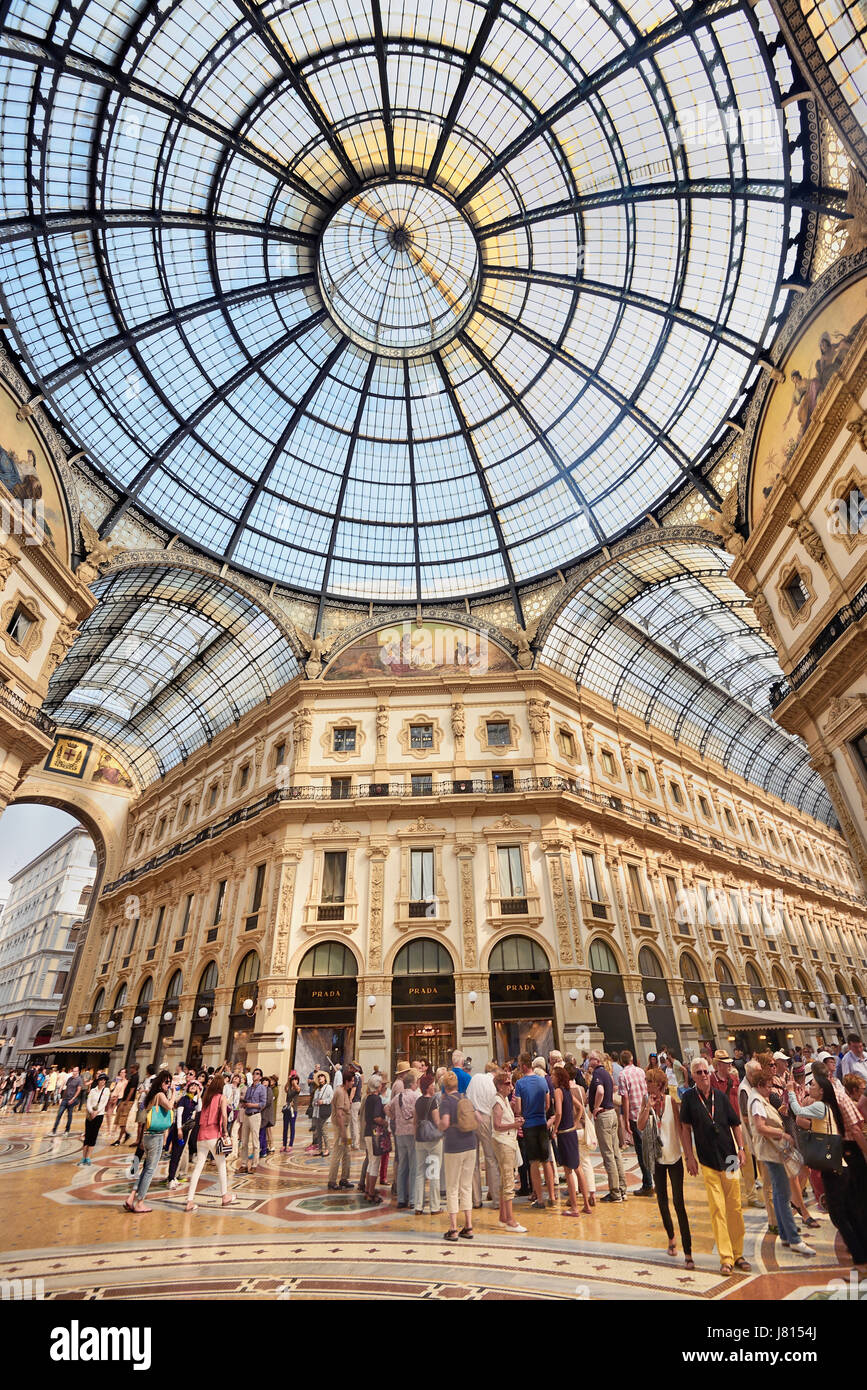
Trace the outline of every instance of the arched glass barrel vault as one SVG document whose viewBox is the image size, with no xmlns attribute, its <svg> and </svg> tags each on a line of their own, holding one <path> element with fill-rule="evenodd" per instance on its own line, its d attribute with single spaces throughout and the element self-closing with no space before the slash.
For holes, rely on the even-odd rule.
<svg viewBox="0 0 867 1390">
<path fill-rule="evenodd" d="M 37 388 L 117 491 L 103 534 L 138 507 L 219 560 L 311 593 L 397 602 L 511 590 L 621 535 L 678 488 L 703 482 L 709 447 L 740 407 L 789 300 L 782 284 L 808 267 L 814 206 L 840 208 L 843 199 L 821 188 L 804 107 L 781 102 L 799 84 L 767 0 L 699 0 L 691 6 L 588 0 L 576 24 L 573 0 L 429 0 L 363 5 L 350 0 L 204 5 L 201 0 L 111 5 L 101 0 L 5 0 L 2 15 L 3 310 Z M 714 143 L 695 120 L 720 111 L 729 136 Z"/>
<path fill-rule="evenodd" d="M 772 720 L 767 692 L 779 669 L 776 654 L 761 631 L 747 598 L 726 576 L 730 558 L 712 546 L 680 542 L 638 549 L 601 568 L 573 592 L 541 635 L 540 659 L 627 711 L 758 785 L 828 824 L 837 825 L 828 794 L 801 740 L 785 733 Z"/>
<path fill-rule="evenodd" d="M 131 763 L 145 784 L 154 780 L 293 678 L 300 668 L 287 639 L 274 622 L 256 603 L 214 576 L 178 569 L 128 568 L 98 579 L 92 587 L 99 604 L 82 626 L 73 649 L 51 680 L 45 708 L 57 722 L 109 739 Z"/>
</svg>

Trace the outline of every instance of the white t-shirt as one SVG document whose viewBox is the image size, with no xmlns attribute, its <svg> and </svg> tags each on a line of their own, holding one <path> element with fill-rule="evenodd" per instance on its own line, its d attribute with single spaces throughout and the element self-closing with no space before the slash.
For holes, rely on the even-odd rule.
<svg viewBox="0 0 867 1390">
<path fill-rule="evenodd" d="M 475 1109 L 482 1114 L 491 1115 L 493 1104 L 497 1097 L 497 1091 L 494 1081 L 493 1074 L 485 1072 L 473 1075 L 468 1085 L 466 1094 Z"/>
</svg>

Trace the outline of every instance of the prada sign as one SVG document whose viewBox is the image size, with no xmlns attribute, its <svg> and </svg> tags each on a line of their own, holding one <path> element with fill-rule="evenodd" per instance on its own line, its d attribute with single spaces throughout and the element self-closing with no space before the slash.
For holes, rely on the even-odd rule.
<svg viewBox="0 0 867 1390">
<path fill-rule="evenodd" d="M 357 997 L 357 979 L 354 977 L 320 979 L 301 978 L 296 985 L 295 1010 L 327 1010 L 331 1008 L 355 1008 Z"/>
<path fill-rule="evenodd" d="M 392 1006 L 403 1007 L 413 1005 L 423 1006 L 440 1005 L 453 1005 L 455 996 L 453 976 L 410 977 L 397 976 L 392 979 Z"/>
<path fill-rule="evenodd" d="M 525 973 L 519 972 L 495 972 L 490 975 L 490 999 L 492 1003 L 514 1003 L 538 1000 L 553 1004 L 553 988 L 549 971 Z"/>
</svg>

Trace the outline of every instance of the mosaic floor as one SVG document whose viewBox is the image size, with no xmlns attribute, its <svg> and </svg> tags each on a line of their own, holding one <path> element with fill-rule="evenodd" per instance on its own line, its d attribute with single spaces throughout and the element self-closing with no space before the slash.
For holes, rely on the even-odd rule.
<svg viewBox="0 0 867 1390">
<path fill-rule="evenodd" d="M 90 1167 L 78 1166 L 82 1120 L 76 1116 L 71 1136 L 49 1134 L 54 1115 L 17 1116 L 0 1111 L 1 1278 L 32 1279 L 44 1299 L 245 1298 L 284 1300 L 359 1297 L 450 1299 L 638 1299 L 651 1287 L 656 1298 L 714 1300 L 827 1298 L 847 1279 L 851 1263 L 828 1220 L 808 1235 L 818 1257 L 809 1261 L 790 1254 L 768 1233 L 763 1209 L 748 1209 L 746 1254 L 754 1273 L 726 1278 L 720 1275 L 701 1180 L 688 1179 L 686 1197 L 697 1269 L 687 1272 L 681 1258 L 669 1259 L 655 1199 L 633 1197 L 623 1206 L 597 1205 L 591 1216 L 568 1220 L 556 1210 L 536 1212 L 521 1199 L 514 1208 L 528 1234 L 509 1236 L 497 1224 L 498 1213 L 488 1204 L 474 1213 L 474 1241 L 443 1242 L 446 1218 L 398 1212 L 387 1188 L 383 1206 L 370 1208 L 357 1192 L 333 1193 L 326 1191 L 326 1162 L 304 1152 L 310 1131 L 300 1118 L 294 1153 L 267 1157 L 254 1175 L 231 1174 L 237 1205 L 222 1209 L 214 1170 L 206 1168 L 196 1196 L 198 1211 L 185 1214 L 185 1186 L 168 1191 L 163 1164 L 147 1198 L 154 1212 L 136 1218 L 120 1210 L 131 1185 L 127 1176 L 130 1154 L 99 1144 Z M 626 1163 L 631 1188 L 641 1184 L 631 1149 Z M 598 1196 L 604 1195 L 606 1184 L 597 1155 Z M 353 1180 L 357 1179 L 361 1155 L 353 1155 Z"/>
</svg>

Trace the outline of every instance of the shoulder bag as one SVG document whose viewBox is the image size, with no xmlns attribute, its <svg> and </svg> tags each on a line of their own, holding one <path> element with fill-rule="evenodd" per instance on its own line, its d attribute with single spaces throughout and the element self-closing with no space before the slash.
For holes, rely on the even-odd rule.
<svg viewBox="0 0 867 1390">
<path fill-rule="evenodd" d="M 165 1133 L 173 1124 L 173 1110 L 158 1106 L 155 1102 L 147 1111 L 146 1127 L 149 1133 Z"/>
<path fill-rule="evenodd" d="M 827 1128 L 827 1133 L 799 1130 L 797 1137 L 799 1151 L 807 1167 L 820 1172 L 830 1172 L 842 1174 L 844 1168 L 842 1136 L 830 1130 L 830 1116 L 826 1105 L 825 1121 Z"/>
<path fill-rule="evenodd" d="M 434 1099 L 430 1099 L 425 1117 L 417 1122 L 417 1139 L 425 1143 L 438 1141 L 441 1137 L 441 1133 L 437 1126 L 432 1120 L 431 1116 L 435 1103 Z"/>
</svg>

